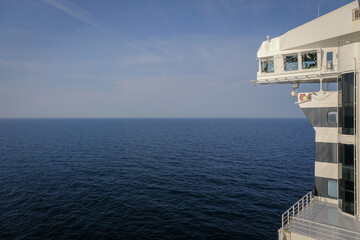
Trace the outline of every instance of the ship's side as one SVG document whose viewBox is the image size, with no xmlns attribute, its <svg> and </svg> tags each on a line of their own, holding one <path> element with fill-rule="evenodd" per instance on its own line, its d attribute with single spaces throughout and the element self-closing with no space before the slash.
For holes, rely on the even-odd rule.
<svg viewBox="0 0 360 240">
<path fill-rule="evenodd" d="M 258 51 L 259 67 L 256 84 L 290 84 L 293 89 L 291 93 L 296 98 L 296 102 L 302 110 L 312 125 L 315 131 L 315 176 L 314 189 L 292 206 L 282 215 L 282 226 L 279 230 L 279 239 L 360 239 L 360 192 L 358 188 L 360 184 L 360 164 L 358 160 L 360 156 L 359 138 L 360 122 L 360 87 L 359 80 L 360 58 L 360 17 L 358 0 L 296 28 L 279 37 L 265 40 Z M 313 92 L 298 92 L 299 85 L 305 83 L 313 83 L 319 86 L 318 90 Z M 335 89 L 328 91 L 327 84 L 337 85 Z"/>
</svg>

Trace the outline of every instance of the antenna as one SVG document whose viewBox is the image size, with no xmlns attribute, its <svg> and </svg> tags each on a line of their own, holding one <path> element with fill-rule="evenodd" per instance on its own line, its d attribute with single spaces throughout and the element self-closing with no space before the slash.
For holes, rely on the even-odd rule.
<svg viewBox="0 0 360 240">
<path fill-rule="evenodd" d="M 319 19 L 320 15 L 320 4 L 318 2 L 318 14 L 317 16 Z M 359 1 L 360 1 L 360 0 L 359 0 Z"/>
</svg>

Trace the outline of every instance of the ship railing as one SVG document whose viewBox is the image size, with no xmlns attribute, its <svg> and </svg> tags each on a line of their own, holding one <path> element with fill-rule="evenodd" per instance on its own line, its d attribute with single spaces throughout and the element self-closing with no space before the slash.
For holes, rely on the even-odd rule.
<svg viewBox="0 0 360 240">
<path fill-rule="evenodd" d="M 282 215 L 282 229 L 284 229 L 284 225 L 285 226 L 290 223 L 291 218 L 295 218 L 296 215 L 307 206 L 310 204 L 314 196 L 314 192 L 312 191 L 310 191 L 284 213 Z"/>
<path fill-rule="evenodd" d="M 338 240 L 342 239 L 353 240 L 360 240 L 360 233 L 346 229 L 320 223 L 308 220 L 295 217 L 290 217 L 293 224 L 291 226 L 291 231 L 294 232 L 299 233 L 310 238 L 318 239 L 323 240 Z"/>
</svg>

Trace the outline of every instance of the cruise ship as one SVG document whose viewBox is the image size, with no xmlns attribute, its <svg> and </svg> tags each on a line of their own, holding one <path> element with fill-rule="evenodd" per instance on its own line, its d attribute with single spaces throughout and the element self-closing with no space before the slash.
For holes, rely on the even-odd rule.
<svg viewBox="0 0 360 240">
<path fill-rule="evenodd" d="M 314 189 L 307 193 L 283 214 L 281 220 L 281 227 L 278 231 L 278 238 L 282 240 L 313 239 L 360 239 L 360 182 L 360 149 L 359 145 L 360 115 L 359 103 L 360 95 L 359 77 L 360 61 L 360 0 L 353 2 L 291 30 L 280 36 L 275 38 L 268 37 L 261 45 L 257 53 L 259 68 L 254 84 L 289 84 L 289 92 L 310 122 L 315 130 L 315 174 Z M 312 83 L 315 91 L 300 92 L 299 85 Z"/>
</svg>

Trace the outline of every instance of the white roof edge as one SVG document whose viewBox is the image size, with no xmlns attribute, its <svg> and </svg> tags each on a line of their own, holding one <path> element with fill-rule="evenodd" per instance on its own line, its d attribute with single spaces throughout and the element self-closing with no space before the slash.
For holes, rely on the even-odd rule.
<svg viewBox="0 0 360 240">
<path fill-rule="evenodd" d="M 300 29 L 317 21 L 320 21 L 329 16 L 335 14 L 339 11 L 343 9 L 348 7 L 350 5 L 354 4 L 356 2 L 360 2 L 360 0 L 354 1 L 355 2 L 351 2 L 343 6 L 325 14 L 301 25 L 292 29 L 288 31 L 279 37 L 282 37 L 292 32 Z"/>
<path fill-rule="evenodd" d="M 360 32 L 360 21 L 352 21 L 352 9 L 359 7 L 360 0 L 356 0 L 341 7 L 301 25 L 288 31 L 282 35 L 272 39 L 263 41 L 257 53 L 258 58 L 280 54 L 285 51 L 308 48 L 318 48 L 326 42 L 329 45 L 337 46 L 339 38 L 344 38 L 348 35 L 350 35 L 357 40 Z"/>
</svg>

